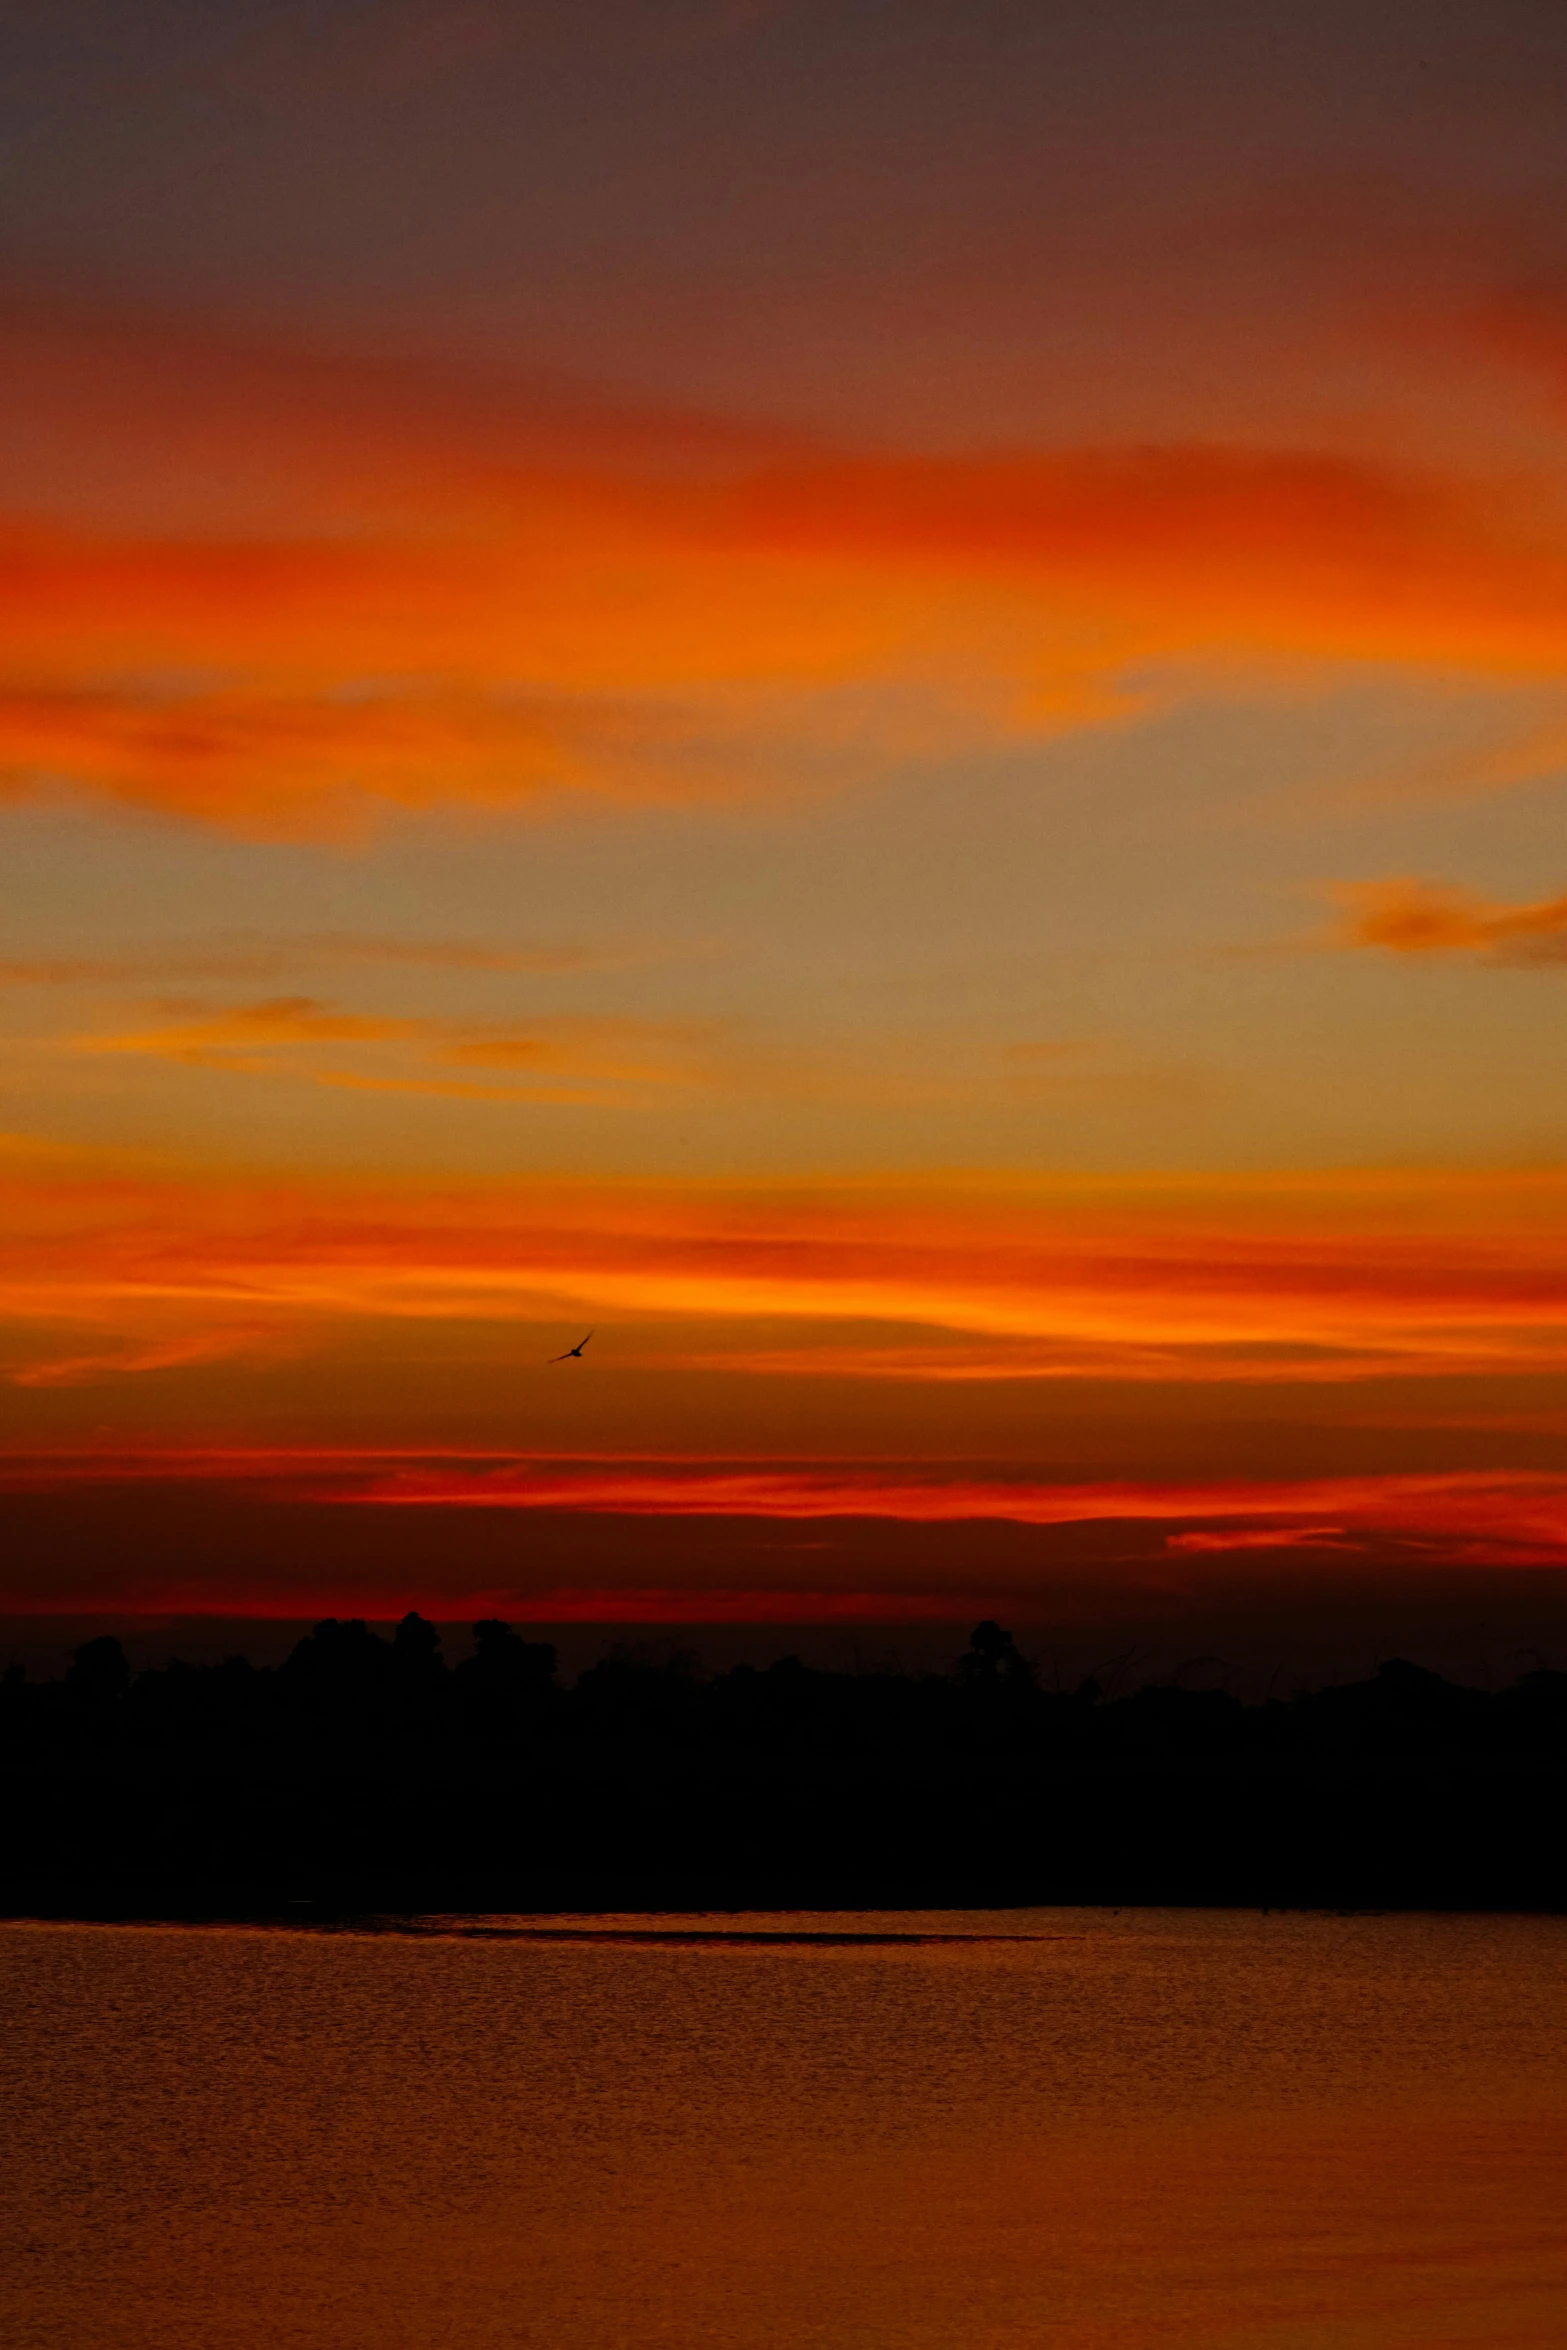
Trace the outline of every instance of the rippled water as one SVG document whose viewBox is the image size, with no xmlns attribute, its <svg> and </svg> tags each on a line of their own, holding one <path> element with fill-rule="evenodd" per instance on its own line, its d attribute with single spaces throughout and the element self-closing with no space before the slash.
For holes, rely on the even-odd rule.
<svg viewBox="0 0 1567 2350">
<path fill-rule="evenodd" d="M 1023 2350 L 1024 2345 L 1202 2350 L 1560 2350 L 1567 2333 L 1567 1920 L 1038 1912 L 998 1916 L 729 1920 L 750 1934 L 864 1930 L 957 1940 L 640 1939 L 673 1920 L 613 1920 L 618 1937 L 540 1939 L 498 1919 L 379 1934 L 34 1925 L 0 1926 L 0 2340 L 22 2350 L 561 2350 Z"/>
</svg>

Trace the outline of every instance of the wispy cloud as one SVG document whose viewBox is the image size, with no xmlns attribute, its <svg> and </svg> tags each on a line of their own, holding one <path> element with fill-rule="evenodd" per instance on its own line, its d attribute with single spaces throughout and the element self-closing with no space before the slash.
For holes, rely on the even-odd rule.
<svg viewBox="0 0 1567 2350">
<path fill-rule="evenodd" d="M 968 1037 L 885 1029 L 842 1043 L 799 1043 L 777 1029 L 730 1020 L 552 1012 L 510 1018 L 359 1013 L 314 995 L 293 992 L 233 1004 L 180 996 L 154 1000 L 112 1026 L 36 1040 L 43 1052 L 167 1061 L 238 1075 L 287 1078 L 333 1089 L 499 1102 L 613 1104 L 682 1089 L 798 1104 L 941 1108 L 1032 1103 L 1203 1103 L 1221 1092 L 1215 1077 L 1198 1067 L 1128 1056 L 1108 1037 L 1066 1043 L 975 1046 Z"/>
<path fill-rule="evenodd" d="M 5 1374 L 12 1386 L 25 1389 L 49 1389 L 94 1385 L 144 1373 L 186 1369 L 239 1359 L 273 1362 L 297 1349 L 297 1340 L 277 1324 L 254 1324 L 189 1330 L 141 1340 L 129 1339 L 109 1349 L 83 1352 L 47 1352 L 27 1360 Z"/>
<path fill-rule="evenodd" d="M 173 1002 L 158 1006 L 148 1023 L 70 1038 L 69 1049 L 79 1054 L 152 1058 L 247 1075 L 303 1074 L 316 1084 L 356 1090 L 435 1093 L 490 1099 L 584 1099 L 584 1094 L 538 1093 L 537 1084 L 484 1085 L 454 1077 L 440 1079 L 376 1067 L 345 1069 L 310 1058 L 324 1047 L 394 1048 L 460 1069 L 493 1069 L 527 1081 L 574 1079 L 603 1085 L 639 1087 L 712 1082 L 702 1054 L 714 1035 L 711 1024 L 563 1015 L 540 1018 L 525 1029 L 494 1023 L 348 1012 L 311 996 L 291 995 L 226 1006 Z"/>
<path fill-rule="evenodd" d="M 557 405 L 404 398 L 319 366 L 302 398 L 219 356 L 206 367 L 211 399 L 195 408 L 156 348 L 140 352 L 125 410 L 94 413 L 96 478 L 105 445 L 180 452 L 179 520 L 2 518 L 0 767 L 13 794 L 74 785 L 113 801 L 266 837 L 350 832 L 393 808 L 511 809 L 566 793 L 689 803 L 878 773 L 889 759 L 1012 740 L 1126 715 L 1137 703 L 1127 677 L 1152 665 L 1377 663 L 1494 681 L 1554 681 L 1567 651 L 1567 537 L 1516 482 L 1318 449 L 1182 443 L 900 457 L 702 419 L 618 413 L 568 448 Z M 93 373 L 87 336 L 28 375 L 16 401 L 61 412 L 60 386 Z M 261 511 L 237 515 L 232 484 L 254 477 L 268 487 Z"/>
<path fill-rule="evenodd" d="M 294 1476 L 314 1500 L 395 1508 L 576 1509 L 639 1516 L 883 1517 L 930 1524 L 986 1520 L 1045 1526 L 1217 1519 L 1219 1526 L 1186 1528 L 1166 1538 L 1165 1548 L 1180 1552 L 1356 1546 L 1344 1538 L 1351 1528 L 1468 1540 L 1554 1560 L 1567 1557 L 1567 1476 L 1525 1472 L 1420 1475 L 1390 1474 L 1271 1480 L 1060 1482 L 1019 1477 L 997 1463 L 884 1461 L 853 1463 L 615 1461 L 450 1458 L 396 1463 L 332 1464 L 313 1481 L 308 1460 L 293 1465 Z M 1233 1528 L 1225 1520 L 1273 1518 L 1272 1528 Z M 1346 1522 L 1325 1525 L 1318 1514 L 1326 1509 Z"/>
<path fill-rule="evenodd" d="M 68 1484 L 215 1483 L 331 1506 L 425 1512 L 566 1511 L 638 1518 L 760 1518 L 790 1522 L 876 1518 L 930 1526 L 987 1523 L 1063 1528 L 1105 1526 L 1168 1528 L 1159 1547 L 1174 1557 L 1300 1549 L 1353 1552 L 1374 1544 L 1468 1566 L 1567 1563 L 1567 1475 L 1531 1470 L 1361 1474 L 1294 1478 L 1053 1480 L 984 1461 L 861 1459 L 814 1462 L 777 1458 L 604 1458 L 449 1449 L 221 1445 L 198 1449 L 156 1446 L 0 1456 L 0 1491 L 48 1491 Z"/>
<path fill-rule="evenodd" d="M 99 988 L 218 981 L 267 980 L 298 970 L 336 965 L 384 965 L 497 974 L 546 974 L 615 967 L 641 959 L 637 954 L 563 942 L 518 946 L 347 933 L 326 933 L 250 938 L 240 929 L 220 943 L 128 951 L 120 954 L 69 954 L 0 957 L 0 985 Z"/>
<path fill-rule="evenodd" d="M 160 682 L 63 687 L 44 693 L 0 692 L 0 791 L 21 792 L 65 784 L 264 837 L 361 832 L 378 807 L 416 809 L 449 802 L 476 808 L 514 807 L 553 793 L 592 792 L 612 799 L 685 801 L 733 796 L 745 778 L 745 746 L 679 704 L 649 695 L 525 691 L 500 674 L 446 686 L 419 679 L 420 650 L 387 642 L 385 657 L 415 671 L 404 682 L 363 687 L 349 674 L 311 690 L 271 691 L 260 685 L 197 691 Z M 245 665 L 268 656 L 236 613 L 227 659 Z M 312 604 L 328 584 L 303 557 L 295 587 Z M 396 597 L 405 563 L 389 551 L 382 589 Z M 183 631 L 171 613 L 165 649 L 173 654 Z M 330 573 L 338 558 L 324 550 L 318 559 Z"/>
<path fill-rule="evenodd" d="M 1202 1555 L 1249 1551 L 1274 1552 L 1282 1549 L 1357 1550 L 1364 1546 L 1345 1539 L 1346 1531 L 1344 1525 L 1284 1526 L 1267 1528 L 1186 1530 L 1166 1536 L 1165 1549 L 1179 1554 Z"/>
<path fill-rule="evenodd" d="M 159 1178 L 131 1167 L 31 1168 L 24 1157 L 0 1179 L 0 1318 L 114 1330 L 166 1309 L 228 1327 L 237 1312 L 285 1317 L 322 1338 L 355 1323 L 504 1324 L 532 1313 L 709 1327 L 681 1351 L 770 1373 L 784 1366 L 767 1324 L 801 1330 L 824 1377 L 841 1348 L 845 1375 L 907 1379 L 923 1333 L 962 1338 L 971 1374 L 993 1349 L 997 1376 L 1023 1361 L 1095 1378 L 1226 1378 L 1238 1383 L 1559 1372 L 1567 1361 L 1567 1182 L 1557 1173 L 1121 1181 L 776 1186 L 518 1182 L 502 1185 L 263 1184 Z M 866 1329 L 875 1324 L 891 1357 L 867 1360 Z"/>
<path fill-rule="evenodd" d="M 1471 890 L 1412 878 L 1396 877 L 1376 882 L 1344 884 L 1335 893 L 1344 911 L 1341 942 L 1354 947 L 1379 948 L 1404 956 L 1474 955 L 1492 962 L 1541 967 L 1567 964 L 1567 894 L 1519 903 L 1490 900 Z"/>
<path fill-rule="evenodd" d="M 293 995 L 210 1012 L 193 1007 L 170 1007 L 176 1016 L 158 1025 L 74 1039 L 74 1049 L 83 1052 L 165 1058 L 206 1066 L 253 1070 L 264 1065 L 264 1058 L 291 1047 L 328 1043 L 401 1041 L 420 1034 L 421 1023 L 413 1020 L 344 1014 L 307 997 Z"/>
</svg>

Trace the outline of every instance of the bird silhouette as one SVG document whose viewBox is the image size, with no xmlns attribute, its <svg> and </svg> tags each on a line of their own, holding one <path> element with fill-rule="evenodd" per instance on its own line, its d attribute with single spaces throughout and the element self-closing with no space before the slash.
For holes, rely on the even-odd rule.
<svg viewBox="0 0 1567 2350">
<path fill-rule="evenodd" d="M 580 1359 L 587 1344 L 595 1333 L 591 1329 L 576 1346 L 553 1358 L 548 1359 L 551 1364 L 571 1359 Z"/>
</svg>

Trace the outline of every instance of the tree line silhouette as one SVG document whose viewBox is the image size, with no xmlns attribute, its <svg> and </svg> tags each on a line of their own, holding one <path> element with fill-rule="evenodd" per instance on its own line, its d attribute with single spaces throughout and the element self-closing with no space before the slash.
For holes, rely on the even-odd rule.
<svg viewBox="0 0 1567 2350">
<path fill-rule="evenodd" d="M 1246 1703 L 1226 1689 L 1164 1680 L 1112 1697 L 1095 1681 L 1049 1688 L 1009 1631 L 985 1621 L 947 1672 L 822 1669 L 792 1656 L 707 1674 L 694 1655 L 617 1646 L 566 1685 L 553 1647 L 493 1618 L 472 1626 L 472 1653 L 448 1665 L 437 1627 L 410 1612 L 387 1639 L 359 1620 L 322 1620 L 279 1665 L 171 1663 L 134 1673 L 118 1639 L 85 1641 L 59 1681 L 33 1681 L 14 1665 L 0 1681 L 0 1909 L 165 1912 L 672 1905 L 698 1902 L 1137 1899 L 1567 1907 L 1567 1674 L 1540 1664 L 1500 1691 L 1468 1687 L 1398 1658 L 1359 1681 Z"/>
</svg>

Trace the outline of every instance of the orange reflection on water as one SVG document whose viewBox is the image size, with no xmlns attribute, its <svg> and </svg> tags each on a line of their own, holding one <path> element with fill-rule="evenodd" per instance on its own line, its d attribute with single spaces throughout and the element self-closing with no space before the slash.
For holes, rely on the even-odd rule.
<svg viewBox="0 0 1567 2350">
<path fill-rule="evenodd" d="M 0 1989 L 11 2028 L 0 2054 L 0 2206 L 11 2339 L 74 2350 L 429 2350 L 627 2350 L 651 2342 L 698 2350 L 1023 2350 L 1063 2342 L 1079 2350 L 1554 2350 L 1567 2333 L 1567 2259 L 1558 2210 L 1567 2134 L 1567 1924 L 1557 1920 L 1039 1912 L 728 1921 L 748 1934 L 867 1930 L 976 1939 L 774 1942 L 664 1939 L 672 1920 L 615 1920 L 623 1939 L 542 1940 L 506 1920 L 412 1935 L 45 1927 L 0 1929 Z"/>
</svg>

